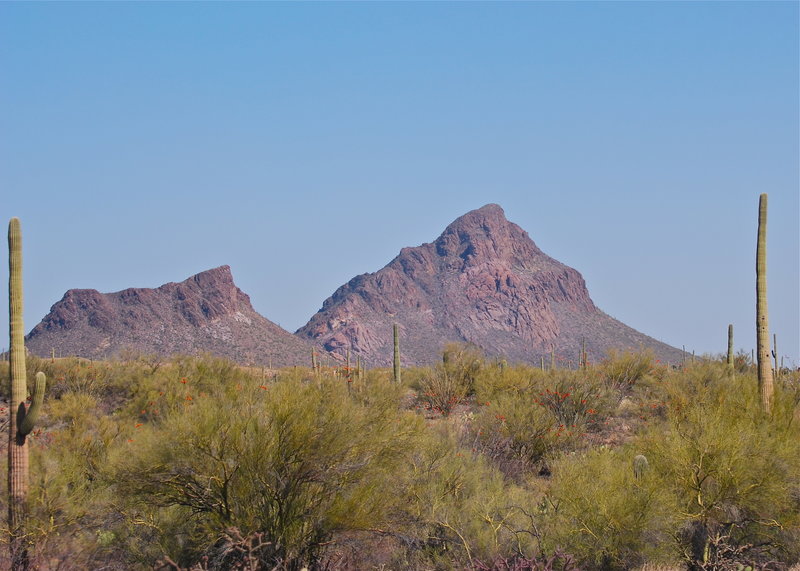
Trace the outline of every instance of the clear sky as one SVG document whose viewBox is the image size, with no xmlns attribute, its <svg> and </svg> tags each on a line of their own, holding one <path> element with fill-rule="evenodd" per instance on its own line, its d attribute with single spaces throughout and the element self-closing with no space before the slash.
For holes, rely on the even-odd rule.
<svg viewBox="0 0 800 571">
<path fill-rule="evenodd" d="M 598 307 L 648 335 L 697 353 L 725 351 L 727 323 L 735 324 L 736 347 L 751 351 L 755 335 L 755 243 L 758 193 L 769 192 L 769 321 L 788 364 L 799 365 L 799 234 L 798 2 L 365 3 L 0 3 L 0 210 L 4 225 L 11 216 L 21 217 L 24 238 L 26 331 L 31 329 L 69 288 L 94 288 L 106 293 L 130 287 L 154 287 L 226 263 L 259 312 L 291 331 L 304 324 L 334 290 L 355 275 L 380 269 L 404 247 L 431 241 L 457 216 L 493 201 L 547 253 L 581 272 Z M 0 345 L 8 346 L 6 310 L 0 313 Z"/>
</svg>

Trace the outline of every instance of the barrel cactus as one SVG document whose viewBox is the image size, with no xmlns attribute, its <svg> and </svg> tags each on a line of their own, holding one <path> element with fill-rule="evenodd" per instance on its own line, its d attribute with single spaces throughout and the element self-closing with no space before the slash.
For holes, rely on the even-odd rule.
<svg viewBox="0 0 800 571">
<path fill-rule="evenodd" d="M 633 470 L 635 479 L 639 480 L 642 479 L 649 468 L 649 463 L 647 459 L 644 455 L 639 454 L 633 458 Z"/>
</svg>

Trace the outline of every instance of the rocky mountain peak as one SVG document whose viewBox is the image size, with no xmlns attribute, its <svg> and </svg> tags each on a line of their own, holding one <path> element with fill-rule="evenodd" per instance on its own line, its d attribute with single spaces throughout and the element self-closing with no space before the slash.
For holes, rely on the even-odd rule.
<svg viewBox="0 0 800 571">
<path fill-rule="evenodd" d="M 447 267 L 460 270 L 485 264 L 501 265 L 532 269 L 536 266 L 549 265 L 554 261 L 546 257 L 522 228 L 506 219 L 503 209 L 498 204 L 488 204 L 480 208 L 469 212 L 453 221 L 434 242 L 433 246 L 437 255 L 448 260 Z"/>
<path fill-rule="evenodd" d="M 659 346 L 664 353 L 672 349 L 631 329 L 600 312 L 593 303 L 580 273 L 543 253 L 522 228 L 506 219 L 503 209 L 498 204 L 489 204 L 461 216 L 448 225 L 435 241 L 415 247 L 403 248 L 398 256 L 378 272 L 357 277 L 338 289 L 324 304 L 322 308 L 297 334 L 321 343 L 330 351 L 341 352 L 349 350 L 376 364 L 388 364 L 391 359 L 391 329 L 396 322 L 403 333 L 404 363 L 420 364 L 433 362 L 444 345 L 449 342 L 469 342 L 479 346 L 488 354 L 520 361 L 535 362 L 554 348 L 571 355 L 574 361 L 585 338 L 588 352 L 595 358 L 601 358 L 610 347 Z"/>
</svg>

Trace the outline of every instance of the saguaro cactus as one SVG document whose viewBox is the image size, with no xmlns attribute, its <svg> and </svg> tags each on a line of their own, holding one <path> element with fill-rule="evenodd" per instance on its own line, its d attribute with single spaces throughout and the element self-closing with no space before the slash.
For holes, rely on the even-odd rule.
<svg viewBox="0 0 800 571">
<path fill-rule="evenodd" d="M 9 291 L 10 347 L 9 355 L 11 390 L 8 457 L 8 517 L 10 537 L 11 568 L 15 570 L 29 569 L 28 547 L 25 541 L 23 528 L 26 512 L 26 502 L 29 488 L 28 477 L 29 468 L 27 436 L 32 431 L 41 408 L 46 382 L 44 373 L 37 373 L 31 407 L 26 409 L 27 393 L 23 314 L 22 257 L 20 221 L 16 218 L 12 218 L 9 224 L 8 240 L 9 244 Z"/>
<path fill-rule="evenodd" d="M 588 369 L 588 357 L 586 349 L 586 345 L 585 336 L 582 339 L 582 345 L 580 357 L 581 357 L 580 362 L 581 368 L 584 370 Z"/>
<path fill-rule="evenodd" d="M 401 382 L 401 371 L 400 356 L 399 341 L 398 328 L 397 324 L 393 324 L 393 341 L 394 345 L 393 360 L 393 372 L 394 382 L 399 383 Z"/>
<path fill-rule="evenodd" d="M 733 347 L 734 343 L 733 329 L 733 325 L 729 323 L 728 328 L 727 358 L 727 368 L 729 374 L 733 374 L 734 370 L 734 351 Z"/>
<path fill-rule="evenodd" d="M 756 270 L 756 348 L 758 366 L 758 380 L 762 409 L 767 414 L 771 413 L 773 394 L 773 377 L 770 359 L 770 349 L 767 300 L 766 263 L 767 202 L 767 194 L 761 194 L 759 202 L 758 230 L 757 243 Z"/>
</svg>

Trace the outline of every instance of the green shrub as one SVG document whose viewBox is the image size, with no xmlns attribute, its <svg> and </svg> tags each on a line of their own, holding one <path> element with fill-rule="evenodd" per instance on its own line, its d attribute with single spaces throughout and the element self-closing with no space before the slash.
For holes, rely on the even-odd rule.
<svg viewBox="0 0 800 571">
<path fill-rule="evenodd" d="M 632 383 L 618 387 L 600 369 L 543 371 L 533 367 L 460 366 L 460 357 L 438 367 L 459 380 L 467 396 L 474 386 L 476 404 L 457 418 L 424 418 L 409 412 L 409 386 L 419 386 L 425 369 L 404 370 L 404 386 L 391 383 L 391 369 L 375 369 L 351 384 L 326 372 L 316 375 L 303 368 L 288 368 L 271 377 L 207 357 L 181 357 L 166 361 L 93 362 L 79 359 L 39 360 L 52 380 L 51 398 L 31 439 L 31 537 L 37 546 L 32 561 L 42 569 L 151 569 L 156 561 L 171 559 L 183 567 L 234 568 L 252 555 L 265 567 L 448 569 L 543 565 L 559 551 L 577 556 L 581 570 L 684 563 L 695 568 L 783 568 L 800 560 L 800 459 L 796 448 L 800 427 L 800 375 L 787 372 L 776 380 L 773 413 L 762 417 L 753 374 L 729 375 L 721 363 L 701 360 L 677 372 L 655 366 Z M 648 468 L 635 481 L 632 460 L 638 453 L 647 456 Z M 594 442 L 623 443 L 611 449 L 585 450 Z M 582 437 L 600 423 L 602 431 Z"/>
<path fill-rule="evenodd" d="M 229 396 L 225 388 L 207 396 L 198 396 L 182 409 L 175 409 L 160 424 L 146 426 L 117 460 L 116 475 L 120 491 L 135 500 L 135 509 L 156 519 L 164 518 L 159 508 L 178 509 L 183 519 L 182 530 L 171 529 L 170 534 L 186 537 L 185 545 L 168 555 L 185 565 L 213 551 L 215 542 L 229 527 L 236 527 L 246 536 L 257 531 L 264 534 L 272 546 L 262 554 L 264 564 L 280 564 L 290 567 L 314 563 L 334 531 L 369 528 L 384 522 L 394 497 L 384 489 L 385 482 L 402 470 L 404 454 L 421 428 L 420 418 L 379 407 L 362 407 L 349 397 L 344 387 L 331 381 L 308 385 L 297 381 L 283 381 L 267 387 L 248 385 Z M 151 561 L 161 553 L 150 553 Z"/>
<path fill-rule="evenodd" d="M 523 473 L 535 469 L 546 469 L 546 460 L 553 457 L 557 452 L 574 447 L 580 437 L 581 429 L 571 427 L 560 422 L 551 410 L 535 401 L 532 395 L 501 394 L 487 406 L 483 406 L 475 416 L 471 429 L 474 448 L 497 463 L 506 474 L 518 480 L 523 477 Z"/>
<path fill-rule="evenodd" d="M 450 374 L 442 365 L 435 368 L 427 369 L 422 373 L 419 383 L 420 387 L 419 398 L 425 409 L 439 413 L 445 416 L 449 415 L 454 407 L 464 402 L 469 392 L 469 385 L 460 377 Z"/>
<path fill-rule="evenodd" d="M 479 351 L 471 345 L 448 344 L 444 349 L 442 355 L 442 362 L 433 368 L 422 369 L 419 374 L 418 381 L 419 398 L 427 410 L 437 412 L 445 416 L 449 415 L 454 407 L 464 402 L 467 397 L 475 392 L 475 382 L 483 367 L 483 358 Z"/>
<path fill-rule="evenodd" d="M 546 524 L 545 536 L 548 549 L 562 548 L 579 560 L 582 569 L 629 569 L 646 562 L 668 562 L 677 558 L 669 533 L 673 526 L 671 518 L 675 515 L 669 497 L 649 475 L 637 480 L 632 467 L 633 452 L 628 450 L 598 449 L 579 456 L 566 456 L 555 463 L 548 503 L 549 515 Z"/>
<path fill-rule="evenodd" d="M 530 506 L 538 501 L 533 494 L 519 487 L 507 484 L 500 473 L 489 465 L 483 457 L 465 451 L 456 445 L 456 435 L 445 426 L 441 426 L 427 434 L 426 438 L 412 456 L 410 478 L 403 488 L 401 504 L 403 511 L 396 525 L 398 532 L 412 539 L 413 549 L 407 550 L 405 560 L 396 562 L 404 568 L 466 569 L 472 567 L 475 559 L 486 560 L 518 554 L 529 554 L 537 550 L 535 527 L 528 514 Z"/>
<path fill-rule="evenodd" d="M 74 569 L 103 567 L 113 560 L 107 535 L 102 539 L 98 533 L 112 526 L 116 517 L 110 507 L 114 499 L 107 471 L 108 453 L 126 433 L 110 416 L 98 412 L 103 408 L 96 397 L 80 391 L 62 393 L 61 398 L 48 401 L 47 414 L 43 415 L 41 429 L 34 432 L 31 443 L 31 460 L 36 476 L 31 483 L 31 534 L 37 547 L 36 565 L 43 569 L 54 568 Z"/>
<path fill-rule="evenodd" d="M 593 371 L 579 371 L 557 370 L 550 373 L 546 378 L 542 379 L 533 387 L 535 403 L 551 411 L 561 426 L 576 429 L 585 429 L 587 424 L 596 424 L 597 420 L 605 416 L 611 412 L 615 399 L 599 377 Z"/>
<path fill-rule="evenodd" d="M 513 367 L 487 367 L 481 370 L 475 380 L 475 391 L 476 399 L 479 404 L 496 400 L 497 394 L 518 394 L 530 392 L 533 386 L 543 386 L 547 383 L 550 373 L 537 368 L 522 365 Z"/>
<path fill-rule="evenodd" d="M 741 375 L 731 380 L 720 363 L 712 363 L 690 368 L 679 381 L 667 388 L 671 391 L 668 425 L 652 430 L 642 437 L 639 445 L 649 460 L 660 485 L 674 496 L 680 525 L 674 530 L 681 551 L 689 564 L 731 565 L 756 561 L 762 564 L 772 560 L 792 561 L 798 556 L 797 531 L 800 520 L 800 456 L 797 452 L 800 427 L 796 421 L 797 405 L 789 386 L 776 382 L 775 404 L 772 416 L 767 418 L 761 415 L 755 375 Z"/>
<path fill-rule="evenodd" d="M 621 352 L 613 349 L 608 352 L 608 357 L 598 365 L 598 369 L 610 387 L 619 390 L 626 390 L 632 386 L 654 370 L 655 362 L 655 357 L 652 350 L 629 351 Z"/>
</svg>

